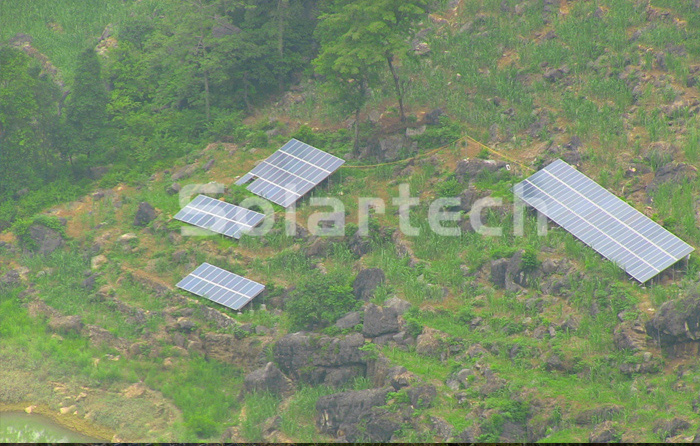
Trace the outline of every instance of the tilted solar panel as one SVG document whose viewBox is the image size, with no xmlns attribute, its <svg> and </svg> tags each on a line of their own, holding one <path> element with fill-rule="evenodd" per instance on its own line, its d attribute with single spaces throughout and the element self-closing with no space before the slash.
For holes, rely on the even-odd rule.
<svg viewBox="0 0 700 446">
<path fill-rule="evenodd" d="M 524 202 L 532 206 L 605 257 L 617 264 L 633 277 L 642 283 L 647 281 L 692 252 L 693 248 L 562 160 L 556 160 L 514 187 L 514 191 Z"/>
<path fill-rule="evenodd" d="M 342 165 L 345 161 L 293 138 L 281 148 L 237 181 L 236 185 L 242 185 L 254 178 L 254 181 L 247 187 L 250 191 L 284 207 L 290 206 L 329 176 Z"/>
<path fill-rule="evenodd" d="M 237 310 L 243 307 L 263 291 L 265 287 L 258 283 L 204 262 L 194 271 L 179 282 L 176 286 L 191 293 L 204 297 L 224 306 Z"/>
<path fill-rule="evenodd" d="M 179 212 L 174 217 L 175 219 L 221 234 L 238 239 L 245 233 L 251 230 L 264 219 L 265 215 L 203 195 L 199 195 Z"/>
</svg>

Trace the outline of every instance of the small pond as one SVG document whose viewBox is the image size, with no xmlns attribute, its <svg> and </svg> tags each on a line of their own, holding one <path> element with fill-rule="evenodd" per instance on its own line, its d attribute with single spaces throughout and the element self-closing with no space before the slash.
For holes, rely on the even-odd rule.
<svg viewBox="0 0 700 446">
<path fill-rule="evenodd" d="M 34 414 L 29 414 L 22 412 L 0 412 L 0 443 L 71 443 L 102 442 L 98 439 L 92 438 L 70 430 L 64 427 L 45 416 Z"/>
</svg>

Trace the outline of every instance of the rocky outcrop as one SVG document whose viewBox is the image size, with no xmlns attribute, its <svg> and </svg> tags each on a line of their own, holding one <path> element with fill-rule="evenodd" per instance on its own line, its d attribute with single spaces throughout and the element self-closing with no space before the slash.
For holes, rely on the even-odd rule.
<svg viewBox="0 0 700 446">
<path fill-rule="evenodd" d="M 202 338 L 203 346 L 206 356 L 228 363 L 237 365 L 249 370 L 258 368 L 260 365 L 265 364 L 263 349 L 272 339 L 268 337 L 259 337 L 261 336 L 238 338 L 234 335 L 222 333 L 205 333 Z"/>
<path fill-rule="evenodd" d="M 156 212 L 154 208 L 149 203 L 145 202 L 141 202 L 138 207 L 133 223 L 134 226 L 145 226 L 156 218 Z"/>
<path fill-rule="evenodd" d="M 455 174 L 456 179 L 461 183 L 467 183 L 472 179 L 476 178 L 484 171 L 492 173 L 503 170 L 505 171 L 506 163 L 492 160 L 484 160 L 476 158 L 459 161 L 456 167 Z"/>
<path fill-rule="evenodd" d="M 273 349 L 274 358 L 283 373 L 298 381 L 313 385 L 324 384 L 334 387 L 342 386 L 354 377 L 365 376 L 367 367 L 366 353 L 359 349 L 364 345 L 364 337 L 358 333 L 353 333 L 344 337 L 333 337 L 299 332 L 286 335 L 277 342 Z"/>
<path fill-rule="evenodd" d="M 195 172 L 198 166 L 197 164 L 191 164 L 183 167 L 178 170 L 172 174 L 172 180 L 176 181 L 188 178 Z"/>
<path fill-rule="evenodd" d="M 616 415 L 623 411 L 624 407 L 619 405 L 607 405 L 585 410 L 578 413 L 574 418 L 575 423 L 579 425 L 590 425 L 610 420 Z"/>
<path fill-rule="evenodd" d="M 646 332 L 649 336 L 656 340 L 661 346 L 668 347 L 683 343 L 694 342 L 700 339 L 700 296 L 696 295 L 692 295 L 664 303 L 652 318 L 645 324 Z"/>
<path fill-rule="evenodd" d="M 675 436 L 687 429 L 690 428 L 690 424 L 685 420 L 679 418 L 675 418 L 671 420 L 665 420 L 657 422 L 654 427 L 653 432 L 658 435 L 664 439 Z"/>
<path fill-rule="evenodd" d="M 10 270 L 10 271 L 1 276 L 0 277 L 0 288 L 5 287 L 13 287 L 19 285 L 21 281 L 21 277 L 18 270 Z"/>
<path fill-rule="evenodd" d="M 61 247 L 65 244 L 64 240 L 61 234 L 57 231 L 40 224 L 32 224 L 29 229 L 29 238 L 35 243 L 36 251 L 40 254 L 49 254 Z"/>
<path fill-rule="evenodd" d="M 641 322 L 637 320 L 635 321 L 624 321 L 614 329 L 613 338 L 614 343 L 617 349 L 622 350 L 626 350 L 639 351 L 644 349 L 646 345 L 646 332 Z"/>
<path fill-rule="evenodd" d="M 538 278 L 542 275 L 542 271 L 538 269 L 532 269 L 523 261 L 524 251 L 520 250 L 513 255 L 510 259 L 500 259 L 496 260 L 491 263 L 491 280 L 498 288 L 504 288 L 508 291 L 517 291 L 524 287 L 530 286 L 534 279 Z"/>
<path fill-rule="evenodd" d="M 316 404 L 317 416 L 316 424 L 320 431 L 325 434 L 343 438 L 351 442 L 360 440 L 378 442 L 388 442 L 395 431 L 401 426 L 398 420 L 393 420 L 385 413 L 375 410 L 380 406 L 386 405 L 387 396 L 393 388 L 384 388 L 356 391 L 348 391 L 321 397 Z"/>
<path fill-rule="evenodd" d="M 617 442 L 621 438 L 621 434 L 616 425 L 610 421 L 606 421 L 596 426 L 592 431 L 589 436 L 589 443 L 606 443 Z"/>
<path fill-rule="evenodd" d="M 283 374 L 277 366 L 273 362 L 268 362 L 266 366 L 255 370 L 247 375 L 244 380 L 244 388 L 245 392 L 268 392 L 282 396 L 289 396 L 293 391 L 293 384 L 291 380 Z"/>
<path fill-rule="evenodd" d="M 353 283 L 353 293 L 358 299 L 365 300 L 369 300 L 374 294 L 376 288 L 384 282 L 386 278 L 383 270 L 376 268 L 368 268 L 370 269 L 365 269 L 359 272 Z"/>
<path fill-rule="evenodd" d="M 71 316 L 54 316 L 49 319 L 48 324 L 49 328 L 56 332 L 61 333 L 79 333 L 83 327 L 83 323 L 81 317 L 76 315 Z"/>
<path fill-rule="evenodd" d="M 400 329 L 397 310 L 391 307 L 380 307 L 370 303 L 366 308 L 364 313 L 363 334 L 367 337 L 375 337 L 390 333 L 398 333 Z"/>
</svg>

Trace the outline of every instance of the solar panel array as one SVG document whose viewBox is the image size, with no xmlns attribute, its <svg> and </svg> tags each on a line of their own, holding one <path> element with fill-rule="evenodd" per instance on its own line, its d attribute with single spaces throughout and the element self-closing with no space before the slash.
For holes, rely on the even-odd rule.
<svg viewBox="0 0 700 446">
<path fill-rule="evenodd" d="M 281 148 L 237 181 L 236 185 L 242 185 L 254 178 L 254 181 L 246 188 L 256 194 L 284 207 L 290 206 L 338 169 L 345 161 L 293 138 Z"/>
<path fill-rule="evenodd" d="M 199 195 L 176 215 L 175 219 L 221 234 L 238 239 L 245 233 L 251 230 L 264 219 L 265 215 L 203 195 Z"/>
<path fill-rule="evenodd" d="M 204 297 L 234 310 L 238 310 L 243 307 L 263 291 L 265 287 L 258 283 L 222 269 L 207 263 L 203 263 L 194 271 L 179 282 L 176 286 L 191 293 Z"/>
<path fill-rule="evenodd" d="M 633 277 L 642 283 L 647 281 L 692 252 L 693 248 L 562 160 L 557 160 L 515 186 L 515 192 L 523 201 L 532 206 L 605 257 L 617 264 Z"/>
</svg>

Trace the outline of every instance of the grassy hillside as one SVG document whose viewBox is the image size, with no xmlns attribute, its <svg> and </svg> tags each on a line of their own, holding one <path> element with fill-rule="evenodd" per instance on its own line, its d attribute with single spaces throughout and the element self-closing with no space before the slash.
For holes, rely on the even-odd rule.
<svg viewBox="0 0 700 446">
<path fill-rule="evenodd" d="M 330 441 L 336 437 L 322 432 L 317 403 L 327 395 L 387 386 L 390 366 L 404 366 L 406 387 L 393 389 L 372 416 L 395 426 L 391 441 L 511 441 L 584 442 L 597 438 L 629 442 L 690 441 L 697 430 L 699 364 L 692 317 L 687 318 L 676 345 L 660 344 L 644 324 L 656 318 L 665 303 L 697 294 L 700 263 L 695 259 L 644 287 L 560 228 L 551 227 L 546 236 L 537 236 L 535 215 L 526 214 L 524 237 L 514 235 L 511 186 L 555 157 L 573 157 L 581 170 L 692 245 L 700 246 L 697 164 L 700 63 L 700 9 L 682 1 L 482 1 L 440 2 L 416 29 L 431 51 L 417 58 L 402 58 L 397 64 L 406 84 L 410 147 L 396 160 L 353 159 L 350 125 L 317 80 L 304 81 L 270 105 L 257 107 L 245 120 L 249 134 L 211 143 L 150 174 L 108 175 L 94 184 L 95 193 L 48 208 L 40 217 L 26 219 L 0 235 L 0 410 L 3 404 L 44 404 L 108 428 L 115 441 Z M 182 237 L 182 224 L 172 219 L 182 204 L 170 188 L 217 181 L 229 187 L 221 198 L 236 204 L 252 194 L 232 183 L 293 136 L 349 160 L 346 166 L 310 195 L 340 197 L 350 224 L 345 236 L 329 239 L 284 235 L 284 211 L 275 207 L 275 227 L 266 237 Z M 324 360 L 288 372 L 294 387 L 289 393 L 249 392 L 249 373 L 272 361 L 282 368 L 284 356 L 278 349 L 296 331 L 293 301 L 305 297 L 325 301 L 325 292 L 303 297 L 316 277 L 326 278 L 340 295 L 367 268 L 380 268 L 387 279 L 375 289 L 369 303 L 384 306 L 395 296 L 411 304 L 399 319 L 407 343 L 363 335 L 363 346 L 344 349 L 325 342 L 350 339 L 367 327 L 311 327 L 312 351 Z M 31 26 L 35 46 L 66 70 L 86 40 L 123 16 L 130 4 L 119 2 L 71 15 L 64 4 L 53 13 L 47 2 L 32 2 L 33 17 L 22 15 L 0 39 Z M 265 284 L 269 291 L 240 313 L 177 290 L 173 285 L 204 261 Z M 428 226 L 428 200 L 466 192 L 503 199 L 504 205 L 484 213 L 487 224 L 504 228 L 500 238 L 465 231 L 458 237 L 437 236 Z M 391 88 L 374 90 L 362 114 L 362 136 L 370 142 L 407 133 L 399 122 Z M 412 210 L 412 223 L 421 229 L 416 238 L 400 234 L 397 209 L 389 203 L 404 182 L 422 202 Z M 372 218 L 372 236 L 360 249 L 355 238 L 359 197 L 382 197 L 387 211 Z M 493 265 L 505 258 L 509 266 L 518 255 L 523 279 L 509 290 L 495 284 Z M 50 228 L 65 243 L 48 255 L 34 254 L 32 223 Z M 159 215 L 145 227 L 134 226 L 134 216 L 143 201 L 152 205 Z M 311 383 L 314 369 L 346 372 L 340 385 L 329 379 Z M 411 400 L 411 391 L 432 385 L 436 393 L 427 403 Z M 439 123 L 423 126 L 426 113 L 440 107 L 446 114 Z M 303 199 L 296 218 L 303 226 L 315 208 Z M 375 439 L 370 421 L 362 421 L 357 439 Z M 331 358 L 346 353 L 362 358 L 336 368 Z M 361 303 L 338 309 L 338 315 L 363 307 L 365 319 L 373 307 Z M 467 133 L 495 148 L 491 153 L 472 140 L 453 142 Z M 480 164 L 484 158 L 511 163 L 492 171 Z M 460 171 L 466 159 L 480 167 L 473 175 Z M 59 23 L 66 34 L 40 23 Z M 0 2 L 2 21 L 10 2 Z M 667 305 L 664 311 L 692 311 Z"/>
</svg>

